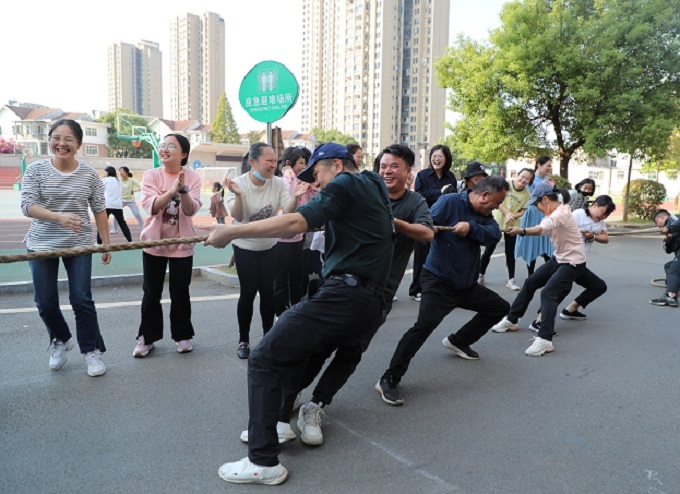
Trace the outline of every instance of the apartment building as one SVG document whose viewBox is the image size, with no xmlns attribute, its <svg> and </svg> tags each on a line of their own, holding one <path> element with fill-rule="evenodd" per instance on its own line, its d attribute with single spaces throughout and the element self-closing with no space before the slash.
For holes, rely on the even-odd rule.
<svg viewBox="0 0 680 494">
<path fill-rule="evenodd" d="M 162 57 L 158 43 L 142 40 L 136 45 L 120 42 L 109 45 L 108 50 L 108 73 L 109 99 L 108 109 L 112 112 L 121 107 L 143 115 L 163 116 L 162 69 Z"/>
<path fill-rule="evenodd" d="M 303 30 L 301 92 L 302 132 L 309 132 L 316 127 L 327 130 L 336 129 L 353 136 L 368 153 L 375 155 L 386 145 L 397 142 L 407 145 L 416 152 L 426 150 L 444 136 L 445 89 L 437 87 L 434 75 L 434 61 L 443 54 L 448 43 L 450 0 L 303 0 Z"/>
<path fill-rule="evenodd" d="M 170 30 L 171 52 L 170 57 L 171 118 L 175 120 L 198 120 L 206 124 L 211 123 L 215 115 L 219 97 L 225 90 L 225 20 L 216 13 L 206 12 L 199 16 L 189 13 L 178 16 L 171 21 Z"/>
</svg>

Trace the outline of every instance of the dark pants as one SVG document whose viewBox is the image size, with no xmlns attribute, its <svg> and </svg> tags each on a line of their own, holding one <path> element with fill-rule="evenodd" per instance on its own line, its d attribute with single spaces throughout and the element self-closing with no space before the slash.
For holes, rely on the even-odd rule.
<svg viewBox="0 0 680 494">
<path fill-rule="evenodd" d="M 69 301 L 74 311 L 76 327 L 76 333 L 80 351 L 84 354 L 95 350 L 106 351 L 98 323 L 97 313 L 91 292 L 91 276 L 92 254 L 61 258 L 67 273 L 69 289 Z M 61 310 L 59 300 L 58 282 L 59 258 L 29 261 L 32 276 L 34 291 L 34 299 L 40 315 L 48 331 L 50 341 L 57 339 L 66 343 L 72 336 Z"/>
<path fill-rule="evenodd" d="M 516 236 L 504 233 L 505 249 L 504 248 L 508 275 L 509 279 L 514 279 L 515 275 L 515 260 L 514 253 L 516 241 Z M 484 275 L 489 264 L 491 258 L 498 243 L 496 243 L 486 247 L 481 259 L 481 264 L 480 273 Z"/>
<path fill-rule="evenodd" d="M 303 240 L 296 242 L 278 242 L 275 247 L 277 263 L 274 287 L 275 315 L 279 316 L 288 308 L 298 303 L 301 299 L 303 295 L 303 279 L 304 275 L 303 250 Z"/>
<path fill-rule="evenodd" d="M 430 250 L 430 244 L 416 242 L 415 244 L 413 262 L 413 268 L 412 281 L 409 290 L 409 295 L 413 297 L 420 293 L 422 293 L 421 282 L 420 278 L 423 270 L 423 266 L 425 263 Z"/>
<path fill-rule="evenodd" d="M 260 297 L 260 312 L 264 335 L 272 327 L 275 313 L 274 304 L 274 282 L 277 258 L 274 248 L 262 251 L 252 251 L 240 248 L 234 245 L 233 249 L 240 287 L 240 294 L 237 306 L 237 316 L 239 328 L 239 342 L 249 342 L 249 336 L 255 298 L 259 291 Z"/>
<path fill-rule="evenodd" d="M 320 279 L 322 278 L 321 269 L 322 271 L 322 265 L 321 254 L 319 251 L 306 248 L 303 251 L 303 263 L 304 267 L 303 282 L 303 288 L 302 286 L 303 294 L 307 293 L 310 279 L 310 276 L 315 275 Z"/>
<path fill-rule="evenodd" d="M 141 310 L 141 321 L 137 337 L 144 336 L 145 344 L 150 344 L 163 338 L 163 315 L 161 301 L 167 267 L 169 266 L 170 316 L 171 337 L 175 341 L 190 340 L 194 335 L 194 331 L 191 321 L 191 307 L 189 287 L 191 280 L 193 261 L 193 256 L 178 258 L 156 256 L 143 252 L 143 296 Z"/>
<path fill-rule="evenodd" d="M 465 290 L 455 291 L 425 268 L 421 276 L 422 294 L 417 321 L 404 335 L 399 342 L 386 373 L 400 379 L 406 374 L 410 362 L 429 336 L 452 310 L 458 307 L 478 313 L 473 318 L 454 334 L 449 337 L 454 339 L 462 345 L 469 346 L 478 341 L 495 324 L 500 321 L 507 312 L 510 305 L 495 292 L 483 286 L 476 284 Z"/>
<path fill-rule="evenodd" d="M 530 276 L 534 274 L 535 270 L 536 263 L 536 259 L 535 259 L 531 261 L 531 262 L 527 264 L 527 269 L 529 277 Z M 540 256 L 544 259 L 545 263 L 549 262 L 550 258 L 548 255 L 544 254 Z"/>
<path fill-rule="evenodd" d="M 541 324 L 538 336 L 549 341 L 555 334 L 554 327 L 558 306 L 570 292 L 574 282 L 586 289 L 576 298 L 576 302 L 584 308 L 607 291 L 606 283 L 587 268 L 585 263 L 577 266 L 569 264 L 559 264 L 554 256 L 546 263 L 542 265 L 526 280 L 511 307 L 507 319 L 516 324 L 525 313 L 536 291 L 542 288 L 541 295 Z"/>
<path fill-rule="evenodd" d="M 249 458 L 253 463 L 263 466 L 277 466 L 280 449 L 276 429 L 283 389 L 292 376 L 300 376 L 311 354 L 335 349 L 348 340 L 359 340 L 366 334 L 375 332 L 384 319 L 383 301 L 381 296 L 360 285 L 352 287 L 340 280 L 330 279 L 315 293 L 283 313 L 274 326 L 251 353 L 248 363 L 249 409 Z"/>
<path fill-rule="evenodd" d="M 667 292 L 677 293 L 680 288 L 680 251 L 678 251 L 675 258 L 671 261 L 667 262 L 664 266 L 666 277 L 666 282 Z"/>
<path fill-rule="evenodd" d="M 123 211 L 122 209 L 116 209 L 106 208 L 107 220 L 110 215 L 113 215 L 126 239 L 130 243 L 132 240 L 131 233 L 129 228 L 124 218 Z M 97 244 L 101 244 L 103 242 L 98 231 L 97 234 Z"/>
</svg>

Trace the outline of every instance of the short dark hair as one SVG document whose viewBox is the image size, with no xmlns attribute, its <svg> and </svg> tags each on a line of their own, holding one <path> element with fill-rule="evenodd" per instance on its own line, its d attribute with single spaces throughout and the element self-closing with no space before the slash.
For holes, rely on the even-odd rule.
<svg viewBox="0 0 680 494">
<path fill-rule="evenodd" d="M 509 185 L 507 181 L 502 177 L 497 175 L 491 175 L 482 179 L 470 193 L 473 194 L 480 195 L 485 192 L 490 193 L 495 193 L 503 191 L 503 190 L 508 191 L 509 189 Z"/>
<path fill-rule="evenodd" d="M 282 155 L 281 162 L 282 166 L 286 166 L 286 162 L 289 161 L 292 167 L 300 158 L 304 158 L 303 154 L 302 149 L 296 146 L 293 146 L 285 148 Z"/>
<path fill-rule="evenodd" d="M 190 151 L 190 143 L 188 139 L 184 135 L 177 133 L 172 133 L 165 136 L 165 138 L 171 137 L 175 137 L 180 145 L 181 151 L 188 155 L 182 159 L 181 166 L 185 166 L 187 164 Z"/>
<path fill-rule="evenodd" d="M 379 168 L 382 157 L 386 154 L 391 154 L 398 157 L 403 159 L 409 168 L 413 167 L 415 160 L 415 153 L 407 146 L 399 144 L 393 144 L 384 148 L 381 152 L 376 158 L 376 163 Z"/>
<path fill-rule="evenodd" d="M 530 173 L 532 177 L 528 184 L 528 185 L 532 185 L 535 179 L 535 174 L 536 176 L 535 170 L 528 168 L 523 168 L 518 172 L 518 176 L 519 175 L 525 171 Z"/>
<path fill-rule="evenodd" d="M 352 155 L 353 155 L 359 150 L 363 150 L 363 149 L 359 144 L 353 143 L 346 145 L 346 147 L 347 151 Z"/>
<path fill-rule="evenodd" d="M 82 144 L 83 134 L 82 128 L 79 123 L 74 120 L 70 119 L 61 119 L 52 124 L 49 130 L 48 137 L 51 137 L 53 133 L 56 128 L 62 125 L 67 125 L 71 129 L 74 134 L 79 145 Z"/>
<path fill-rule="evenodd" d="M 660 209 L 656 211 L 653 217 L 653 221 L 656 221 L 657 217 L 663 214 L 664 214 L 670 217 L 671 215 L 671 214 L 668 210 L 664 209 Z"/>
<path fill-rule="evenodd" d="M 594 193 L 596 186 L 596 184 L 594 180 L 589 178 L 585 178 L 577 184 L 575 185 L 574 189 L 580 193 L 581 191 L 582 186 L 589 183 L 593 186 L 593 193 Z"/>
<path fill-rule="evenodd" d="M 445 171 L 450 171 L 452 164 L 452 154 L 448 146 L 441 144 L 439 144 L 432 147 L 429 154 L 429 162 L 431 166 L 431 161 L 432 155 L 436 150 L 441 150 L 445 158 L 445 161 L 443 169 Z"/>
</svg>

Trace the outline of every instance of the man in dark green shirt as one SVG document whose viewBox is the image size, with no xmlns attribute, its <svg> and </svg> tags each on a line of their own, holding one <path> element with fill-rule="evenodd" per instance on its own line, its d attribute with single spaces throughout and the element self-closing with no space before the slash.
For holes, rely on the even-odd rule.
<svg viewBox="0 0 680 494">
<path fill-rule="evenodd" d="M 250 355 L 248 370 L 249 408 L 249 456 L 239 461 L 225 464 L 219 469 L 219 476 L 228 482 L 278 484 L 287 479 L 287 470 L 277 461 L 280 448 L 276 428 L 283 384 L 302 368 L 311 353 L 336 348 L 348 340 L 360 339 L 366 333 L 374 333 L 383 321 L 385 312 L 384 295 L 392 260 L 395 231 L 386 185 L 378 175 L 369 171 L 360 172 L 347 150 L 339 144 L 327 143 L 315 149 L 307 167 L 297 177 L 304 181 L 315 182 L 322 191 L 295 212 L 243 225 L 214 225 L 205 244 L 221 248 L 236 238 L 281 238 L 324 226 L 326 231 L 326 260 L 323 270 L 325 282 L 319 289 L 285 312 Z"/>
</svg>

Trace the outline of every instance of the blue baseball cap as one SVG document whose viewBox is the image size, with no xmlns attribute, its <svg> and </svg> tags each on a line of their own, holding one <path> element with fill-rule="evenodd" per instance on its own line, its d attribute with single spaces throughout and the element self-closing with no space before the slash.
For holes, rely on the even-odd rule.
<svg viewBox="0 0 680 494">
<path fill-rule="evenodd" d="M 330 142 L 317 147 L 313 152 L 305 169 L 302 170 L 297 176 L 297 178 L 305 182 L 314 183 L 313 168 L 316 163 L 321 160 L 335 158 L 348 160 L 355 164 L 355 161 L 353 157 L 346 148 L 345 146 L 336 143 Z"/>
<path fill-rule="evenodd" d="M 542 197 L 553 194 L 557 192 L 552 184 L 544 182 L 537 185 L 531 195 L 530 204 L 535 205 Z"/>
</svg>

